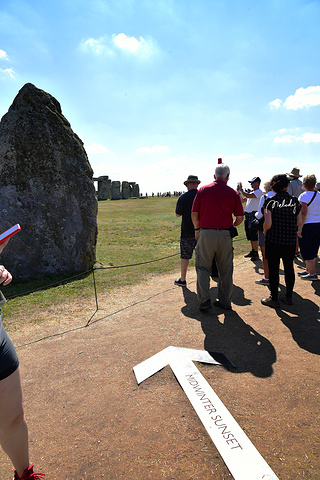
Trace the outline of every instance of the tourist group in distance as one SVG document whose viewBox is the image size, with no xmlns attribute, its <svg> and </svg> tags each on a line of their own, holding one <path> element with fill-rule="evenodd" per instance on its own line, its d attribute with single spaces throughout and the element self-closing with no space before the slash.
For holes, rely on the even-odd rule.
<svg viewBox="0 0 320 480">
<path fill-rule="evenodd" d="M 229 167 L 218 159 L 213 182 L 208 185 L 199 187 L 200 181 L 197 176 L 190 175 L 184 183 L 188 190 L 177 199 L 175 215 L 181 218 L 180 254 L 181 260 L 181 274 L 174 284 L 185 288 L 187 284 L 186 279 L 189 262 L 195 250 L 195 265 L 197 276 L 197 295 L 200 311 L 207 311 L 213 306 L 228 310 L 232 309 L 231 302 L 233 287 L 233 237 L 238 235 L 237 228 L 243 221 L 247 239 L 250 243 L 250 250 L 244 257 L 254 262 L 260 261 L 259 246 L 261 251 L 264 274 L 263 278 L 256 279 L 255 283 L 268 287 L 271 293 L 260 300 L 263 305 L 274 308 L 280 308 L 282 304 L 293 305 L 293 290 L 295 282 L 294 260 L 297 256 L 303 259 L 306 268 L 297 273 L 302 281 L 317 281 L 316 263 L 320 242 L 320 184 L 313 173 L 302 178 L 299 168 L 294 168 L 288 173 L 274 175 L 261 189 L 261 179 L 257 176 L 248 181 L 251 189 L 244 189 L 242 183 L 238 183 L 236 190 L 227 185 L 230 173 Z M 217 299 L 212 303 L 210 293 L 210 277 L 217 279 L 218 284 Z M 280 273 L 280 260 L 282 260 L 286 290 L 284 294 L 279 294 Z"/>
</svg>

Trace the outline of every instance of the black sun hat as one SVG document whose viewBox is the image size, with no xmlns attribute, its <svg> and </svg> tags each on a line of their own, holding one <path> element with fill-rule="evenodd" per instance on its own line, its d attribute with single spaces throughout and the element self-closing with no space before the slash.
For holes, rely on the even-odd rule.
<svg viewBox="0 0 320 480">
<path fill-rule="evenodd" d="M 184 183 L 184 184 L 186 187 L 187 183 L 196 183 L 200 184 L 201 182 L 198 178 L 198 177 L 193 175 L 189 175 L 187 179 Z"/>
</svg>

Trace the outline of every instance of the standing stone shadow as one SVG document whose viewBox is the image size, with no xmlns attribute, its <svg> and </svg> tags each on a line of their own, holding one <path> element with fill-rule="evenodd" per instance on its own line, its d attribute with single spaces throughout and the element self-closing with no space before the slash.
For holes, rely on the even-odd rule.
<svg viewBox="0 0 320 480">
<path fill-rule="evenodd" d="M 225 312 L 221 315 L 221 309 L 214 308 L 206 312 L 200 312 L 197 297 L 195 292 L 191 292 L 188 288 L 183 288 L 184 299 L 186 304 L 181 310 L 184 315 L 200 322 L 203 331 L 205 335 L 204 344 L 204 349 L 210 352 L 216 352 L 221 353 L 227 357 L 236 367 L 224 367 L 233 373 L 238 373 L 249 372 L 258 377 L 264 378 L 272 376 L 273 372 L 272 364 L 276 362 L 276 353 L 274 348 L 270 341 L 261 335 L 248 324 L 233 310 Z M 244 305 L 250 304 L 250 300 L 244 299 L 243 291 L 240 287 L 235 287 L 237 304 L 242 304 L 241 301 L 249 302 Z"/>
</svg>

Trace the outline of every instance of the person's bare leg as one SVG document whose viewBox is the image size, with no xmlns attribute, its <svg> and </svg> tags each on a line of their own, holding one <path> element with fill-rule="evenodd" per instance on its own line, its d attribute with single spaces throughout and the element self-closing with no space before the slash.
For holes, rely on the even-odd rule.
<svg viewBox="0 0 320 480">
<path fill-rule="evenodd" d="M 313 260 L 305 260 L 306 265 L 306 269 L 309 273 L 310 275 L 314 275 L 316 273 L 315 268 L 315 259 L 311 259 Z"/>
<path fill-rule="evenodd" d="M 186 281 L 186 276 L 189 263 L 189 259 L 181 259 L 181 279 L 182 281 Z"/>
<path fill-rule="evenodd" d="M 251 244 L 252 250 L 256 251 L 257 253 L 258 251 L 258 247 L 259 249 L 258 244 L 258 240 L 254 241 L 251 240 Z"/>
<path fill-rule="evenodd" d="M 29 467 L 28 432 L 27 425 L 24 416 L 22 400 L 22 392 L 19 368 L 15 372 L 8 377 L 0 381 L 0 443 L 3 449 L 12 462 L 19 476 L 22 476 L 24 470 Z"/>
</svg>

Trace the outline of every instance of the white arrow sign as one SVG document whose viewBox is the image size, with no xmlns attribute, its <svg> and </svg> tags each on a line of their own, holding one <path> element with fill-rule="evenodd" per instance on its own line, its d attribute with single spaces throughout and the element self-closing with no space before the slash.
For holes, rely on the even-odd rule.
<svg viewBox="0 0 320 480">
<path fill-rule="evenodd" d="M 133 368 L 138 384 L 169 364 L 173 372 L 197 413 L 199 417 L 235 480 L 278 480 L 278 478 L 257 450 L 194 364 L 193 361 L 221 365 L 209 352 L 205 351 L 170 346 L 139 364 Z"/>
</svg>

